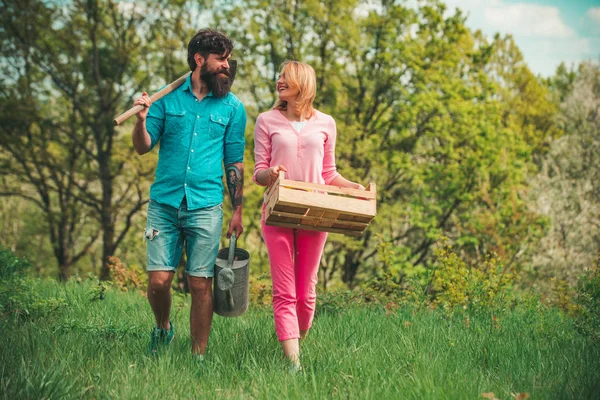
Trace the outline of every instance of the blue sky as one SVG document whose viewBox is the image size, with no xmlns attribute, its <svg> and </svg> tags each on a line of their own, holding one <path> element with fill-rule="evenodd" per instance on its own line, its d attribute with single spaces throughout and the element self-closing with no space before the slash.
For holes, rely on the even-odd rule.
<svg viewBox="0 0 600 400">
<path fill-rule="evenodd" d="M 495 33 L 512 34 L 517 44 L 523 53 L 526 62 L 534 73 L 544 76 L 553 75 L 561 60 L 570 65 L 575 65 L 584 60 L 600 61 L 600 0 L 445 0 L 451 11 L 458 7 L 468 14 L 467 25 L 473 29 L 479 29 L 491 37 Z"/>
</svg>

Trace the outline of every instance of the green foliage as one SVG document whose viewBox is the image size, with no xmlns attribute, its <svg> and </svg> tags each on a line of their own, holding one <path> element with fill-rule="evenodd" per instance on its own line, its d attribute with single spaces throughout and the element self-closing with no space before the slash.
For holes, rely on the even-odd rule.
<svg viewBox="0 0 600 400">
<path fill-rule="evenodd" d="M 600 248 L 600 139 L 600 64 L 586 61 L 578 67 L 577 72 L 568 73 L 563 67 L 559 69 L 555 83 L 550 85 L 560 92 L 560 113 L 556 119 L 556 125 L 561 127 L 565 135 L 551 144 L 547 153 L 539 162 L 541 171 L 530 181 L 532 208 L 549 221 L 544 237 L 533 252 L 533 257 L 526 267 L 542 290 L 546 290 L 551 282 L 549 278 L 566 281 L 570 287 L 575 287 L 579 278 L 589 266 L 594 263 Z"/>
<path fill-rule="evenodd" d="M 108 269 L 110 272 L 110 284 L 118 289 L 122 291 L 137 290 L 143 293 L 147 285 L 148 279 L 147 272 L 136 265 L 132 265 L 128 267 L 124 265 L 118 257 L 113 256 L 108 258 Z"/>
<path fill-rule="evenodd" d="M 336 119 L 338 135 L 336 148 L 338 169 L 347 178 L 361 182 L 376 181 L 378 190 L 378 214 L 366 234 L 357 239 L 331 235 L 324 256 L 328 276 L 336 273 L 349 288 L 387 272 L 408 276 L 421 275 L 432 263 L 431 247 L 439 234 L 447 235 L 469 264 L 483 261 L 480 255 L 495 252 L 503 262 L 523 256 L 542 233 L 543 223 L 526 205 L 526 177 L 534 169 L 533 156 L 542 151 L 547 139 L 558 135 L 552 122 L 557 106 L 550 101 L 547 90 L 528 69 L 513 39 L 498 37 L 490 41 L 465 26 L 462 12 L 450 13 L 439 1 L 424 1 L 411 8 L 400 2 L 377 1 L 374 5 L 363 1 L 307 2 L 250 0 L 217 11 L 217 21 L 236 41 L 241 64 L 254 66 L 240 69 L 237 90 L 250 96 L 258 110 L 249 109 L 251 116 L 270 107 L 276 97 L 274 83 L 280 63 L 288 58 L 306 61 L 315 67 L 318 86 L 316 106 Z M 246 208 L 260 208 L 260 197 L 251 196 Z M 382 237 L 389 244 L 383 250 Z M 248 191 L 262 190 L 254 186 Z"/>
<path fill-rule="evenodd" d="M 35 320 L 49 315 L 62 308 L 67 305 L 66 301 L 61 297 L 45 297 L 40 294 L 37 287 L 37 280 L 25 277 L 25 272 L 30 266 L 27 260 L 16 257 L 13 253 L 8 250 L 0 248 L 0 311 L 3 316 L 15 316 L 24 319 L 30 319 Z"/>
<path fill-rule="evenodd" d="M 578 318 L 576 321 L 576 325 L 581 331 L 595 340 L 600 342 L 600 256 L 599 256 L 594 267 L 593 267 L 582 276 L 579 283 L 574 301 L 578 306 Z"/>
<path fill-rule="evenodd" d="M 349 311 L 359 305 L 364 305 L 366 301 L 365 297 L 362 292 L 357 290 L 340 289 L 338 290 L 334 290 L 323 293 L 319 293 L 317 296 L 317 300 L 315 316 L 317 317 L 322 314 L 337 315 Z"/>
<path fill-rule="evenodd" d="M 430 290 L 433 297 L 433 303 L 449 310 L 460 307 L 470 311 L 493 310 L 505 309 L 514 299 L 515 274 L 504 267 L 499 259 L 493 255 L 485 259 L 482 263 L 475 266 L 470 266 L 448 245 L 436 246 L 434 251 L 436 262 L 431 273 Z"/>
<path fill-rule="evenodd" d="M 17 257 L 11 251 L 0 246 L 0 281 L 5 281 L 10 280 L 16 278 L 21 278 L 25 277 L 27 271 L 30 267 L 30 263 L 26 259 Z"/>
<path fill-rule="evenodd" d="M 276 98 L 275 81 L 281 61 L 294 58 L 312 64 L 317 74 L 317 107 L 335 118 L 338 132 L 337 163 L 339 171 L 350 180 L 378 183 L 378 216 L 360 239 L 331 235 L 323 259 L 324 286 L 356 288 L 369 281 L 374 293 L 414 293 L 439 266 L 432 248 L 440 235 L 450 238 L 452 249 L 462 261 L 446 259 L 455 272 L 444 271 L 453 288 L 464 280 L 474 287 L 458 289 L 448 304 L 461 304 L 461 293 L 481 297 L 490 290 L 477 275 L 482 269 L 510 268 L 515 274 L 527 269 L 528 285 L 542 286 L 554 276 L 572 285 L 598 249 L 598 233 L 597 142 L 598 68 L 592 63 L 570 72 L 562 65 L 554 78 L 545 80 L 534 77 L 513 38 L 497 35 L 490 39 L 467 28 L 463 11 L 449 9 L 439 0 L 423 0 L 413 6 L 402 2 L 353 0 L 330 1 L 254 0 L 212 2 L 210 7 L 191 1 L 149 1 L 136 8 L 113 0 L 59 3 L 36 0 L 23 7 L 18 0 L 9 0 L 4 7 L 1 56 L 5 90 L 0 97 L 3 123 L 0 145 L 0 170 L 9 177 L 2 181 L 1 190 L 24 197 L 38 208 L 44 224 L 28 224 L 32 217 L 20 219 L 22 228 L 3 241 L 37 243 L 56 258 L 63 279 L 91 252 L 101 252 L 101 278 L 109 278 L 108 256 L 116 253 L 131 266 L 143 262 L 143 248 L 138 241 L 143 209 L 157 153 L 141 158 L 132 155 L 128 126 L 115 129 L 110 119 L 142 90 L 153 91 L 185 71 L 185 43 L 197 28 L 199 17 L 214 16 L 213 25 L 231 36 L 236 44 L 233 56 L 240 61 L 234 91 L 245 103 L 249 117 L 245 163 L 247 178 L 253 169 L 253 123 L 258 113 L 267 110 Z M 240 243 L 253 255 L 253 273 L 265 274 L 269 264 L 259 228 L 263 189 L 246 178 L 244 222 L 246 229 Z M 257 303 L 268 303 L 267 290 L 259 284 L 256 290 Z M 45 257 L 33 261 L 38 272 Z M 48 240 L 37 239 L 43 229 Z M 494 266 L 486 256 L 494 253 Z M 226 206 L 225 222 L 231 213 Z"/>
<path fill-rule="evenodd" d="M 72 273 L 72 267 L 91 251 L 97 241 L 101 241 L 101 279 L 108 279 L 109 271 L 105 266 L 109 256 L 114 255 L 134 223 L 134 217 L 147 204 L 147 192 L 154 169 L 152 157 L 142 160 L 133 154 L 130 138 L 123 134 L 132 126 L 120 129 L 111 122 L 116 114 L 131 107 L 132 99 L 143 91 L 151 92 L 180 75 L 187 69 L 183 59 L 172 54 L 181 50 L 181 37 L 191 38 L 192 31 L 182 25 L 189 11 L 184 2 L 155 0 L 137 6 L 114 0 L 59 2 L 32 0 L 25 7 L 19 0 L 2 1 L 1 23 L 3 27 L 0 35 L 4 45 L 0 51 L 1 71 L 0 116 L 3 122 L 0 138 L 0 175 L 8 177 L 0 192 L 26 199 L 39 208 L 45 223 L 44 227 L 58 265 L 60 278 L 66 280 Z"/>
<path fill-rule="evenodd" d="M 110 283 L 106 281 L 99 281 L 96 285 L 92 286 L 90 290 L 89 295 L 91 301 L 100 301 L 105 299 L 106 293 L 110 286 Z"/>
<path fill-rule="evenodd" d="M 47 368 L 22 358 L 19 367 L 20 374 L 7 378 L 3 374 L 0 380 L 0 391 L 5 394 L 10 392 L 12 398 L 35 399 L 59 399 L 80 398 L 87 390 L 81 388 L 77 379 L 65 379 L 65 368 Z"/>
<path fill-rule="evenodd" d="M 260 307 L 271 306 L 272 302 L 272 284 L 271 280 L 269 276 L 262 275 L 258 277 L 251 275 L 249 279 L 249 303 L 254 307 Z"/>
<path fill-rule="evenodd" d="M 287 374 L 288 367 L 274 332 L 272 309 L 252 308 L 239 318 L 214 318 L 207 354 L 207 367 L 201 376 L 190 354 L 189 323 L 190 298 L 183 297 L 184 307 L 173 311 L 172 319 L 178 330 L 165 356 L 149 359 L 145 353 L 154 319 L 146 300 L 137 294 L 109 288 L 104 301 L 90 302 L 88 294 L 93 280 L 73 280 L 63 284 L 48 280 L 37 281 L 36 290 L 46 298 L 60 292 L 69 298 L 70 306 L 48 318 L 41 318 L 31 322 L 2 317 L 0 325 L 0 398 L 123 399 L 167 397 L 171 398 L 294 399 L 378 399 L 401 398 L 412 399 L 481 398 L 482 394 L 492 392 L 500 399 L 512 399 L 511 393 L 527 393 L 534 399 L 593 398 L 598 389 L 600 365 L 600 344 L 577 331 L 572 319 L 554 308 L 538 307 L 494 313 L 473 311 L 467 320 L 463 314 L 448 314 L 439 309 L 404 307 L 363 307 L 351 293 L 344 293 L 339 299 L 327 298 L 327 303 L 336 302 L 339 312 L 318 312 L 310 333 L 301 345 L 301 361 L 305 374 L 299 377 Z"/>
<path fill-rule="evenodd" d="M 386 315 L 393 315 L 402 307 L 407 307 L 414 310 L 421 310 L 429 307 L 430 301 L 424 290 L 425 288 L 420 279 L 415 277 L 405 277 L 399 281 L 390 274 L 387 273 L 363 283 L 358 291 L 360 295 L 361 303 L 379 309 L 385 310 Z"/>
</svg>

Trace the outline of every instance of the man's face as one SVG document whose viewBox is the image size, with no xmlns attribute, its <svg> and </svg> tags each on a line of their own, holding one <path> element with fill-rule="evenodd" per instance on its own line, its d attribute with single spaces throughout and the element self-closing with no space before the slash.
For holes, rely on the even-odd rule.
<svg viewBox="0 0 600 400">
<path fill-rule="evenodd" d="M 209 55 L 203 64 L 200 70 L 200 77 L 206 84 L 216 97 L 224 97 L 230 91 L 231 83 L 229 65 L 230 54 L 225 54 L 221 55 L 215 54 L 209 54 Z"/>
</svg>

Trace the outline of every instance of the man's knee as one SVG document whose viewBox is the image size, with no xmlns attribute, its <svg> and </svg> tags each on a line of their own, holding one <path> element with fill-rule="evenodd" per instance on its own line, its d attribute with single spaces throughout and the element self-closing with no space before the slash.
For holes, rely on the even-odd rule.
<svg viewBox="0 0 600 400">
<path fill-rule="evenodd" d="M 162 292 L 170 290 L 172 278 L 172 274 L 164 273 L 158 274 L 152 272 L 149 276 L 148 286 L 151 290 L 155 292 Z"/>
<path fill-rule="evenodd" d="M 194 277 L 188 275 L 188 285 L 190 292 L 194 296 L 198 296 L 203 297 L 212 295 L 212 278 L 208 278 Z"/>
</svg>

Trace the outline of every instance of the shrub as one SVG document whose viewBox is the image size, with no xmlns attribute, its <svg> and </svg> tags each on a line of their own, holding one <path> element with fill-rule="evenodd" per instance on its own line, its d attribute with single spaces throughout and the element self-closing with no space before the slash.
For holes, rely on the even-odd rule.
<svg viewBox="0 0 600 400">
<path fill-rule="evenodd" d="M 13 254 L 10 250 L 0 247 L 0 280 L 4 281 L 18 277 L 24 277 L 27 271 L 30 267 L 30 263 L 24 258 L 20 258 Z"/>
<path fill-rule="evenodd" d="M 249 279 L 249 300 L 250 304 L 261 307 L 262 306 L 270 306 L 272 303 L 272 285 L 271 281 L 268 276 L 264 275 L 255 278 L 252 274 Z"/>
<path fill-rule="evenodd" d="M 26 272 L 30 266 L 27 260 L 18 257 L 8 250 L 0 248 L 0 310 L 3 315 L 11 315 L 29 319 L 34 319 L 46 316 L 63 307 L 67 304 L 63 298 L 57 297 L 42 297 L 38 289 L 39 283 L 31 279 L 26 278 Z"/>
<path fill-rule="evenodd" d="M 425 295 L 425 288 L 422 282 L 421 274 L 411 276 L 405 275 L 401 275 L 395 278 L 389 271 L 368 281 L 362 286 L 361 291 L 364 301 L 382 305 L 385 305 L 387 310 L 396 306 L 405 305 L 419 306 L 427 304 L 428 300 Z"/>
<path fill-rule="evenodd" d="M 144 270 L 134 265 L 129 267 L 129 268 L 124 265 L 118 257 L 112 256 L 108 258 L 107 265 L 110 272 L 111 284 L 118 289 L 122 291 L 135 290 L 140 290 L 143 294 L 147 284 L 147 275 Z"/>
<path fill-rule="evenodd" d="M 514 300 L 514 291 L 515 275 L 506 269 L 495 255 L 491 255 L 478 266 L 470 266 L 463 260 L 447 245 L 435 247 L 434 252 L 436 262 L 432 270 L 429 286 L 433 304 L 439 305 L 448 310 L 458 307 L 469 309 L 494 309 L 505 307 L 510 301 Z"/>
<path fill-rule="evenodd" d="M 595 265 L 586 272 L 580 279 L 574 301 L 579 306 L 578 309 L 576 324 L 579 330 L 596 341 L 600 341 L 600 263 L 600 254 Z"/>
<path fill-rule="evenodd" d="M 344 311 L 348 310 L 350 306 L 364 303 L 364 295 L 359 291 L 345 290 L 341 289 L 341 290 L 330 291 L 318 294 L 316 304 L 315 317 L 317 317 L 321 314 L 332 314 L 336 315 Z"/>
</svg>

